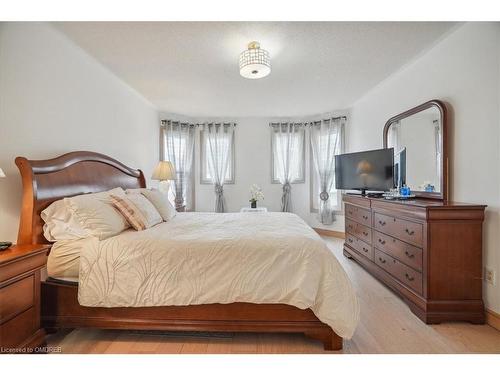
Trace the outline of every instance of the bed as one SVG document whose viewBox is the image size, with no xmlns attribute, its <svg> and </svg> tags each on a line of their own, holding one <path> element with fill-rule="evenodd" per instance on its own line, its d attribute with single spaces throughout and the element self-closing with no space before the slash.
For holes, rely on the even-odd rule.
<svg viewBox="0 0 500 375">
<path fill-rule="evenodd" d="M 172 222 L 165 222 L 142 232 L 127 231 L 113 238 L 102 241 L 90 239 L 81 245 L 79 283 L 75 283 L 76 275 L 66 278 L 49 278 L 42 282 L 42 325 L 46 330 L 87 327 L 110 329 L 221 332 L 298 332 L 322 341 L 326 350 L 341 350 L 343 337 L 350 338 L 358 319 L 359 309 L 351 286 L 342 268 L 338 269 L 320 238 L 296 216 L 276 213 L 260 216 L 259 222 L 251 223 L 258 216 L 249 214 L 180 213 Z M 43 234 L 41 212 L 53 202 L 60 199 L 86 193 L 96 193 L 118 187 L 126 189 L 142 188 L 146 186 L 143 173 L 102 154 L 80 151 L 66 154 L 51 160 L 31 160 L 21 157 L 15 159 L 23 180 L 23 202 L 18 239 L 19 244 L 48 243 Z M 141 254 L 146 250 L 149 257 L 157 256 L 151 264 L 158 264 L 157 275 L 172 275 L 178 264 L 188 264 L 193 276 L 187 280 L 172 278 L 169 283 L 171 289 L 159 289 L 157 284 L 153 294 L 132 271 L 141 267 L 144 262 Z M 96 275 L 104 269 L 108 272 L 108 263 L 101 263 L 102 269 L 87 266 L 114 254 L 118 248 L 124 268 L 117 269 L 112 278 L 128 284 L 118 292 L 102 293 L 109 285 L 96 285 Z M 281 281 L 274 277 L 280 269 L 289 280 L 276 293 L 264 285 L 273 286 Z M 198 242 L 197 248 L 205 248 L 213 255 L 207 260 L 191 249 Z M 226 284 L 231 293 L 216 293 L 218 280 Z M 303 241 L 314 248 L 306 253 L 296 244 Z M 160 254 L 166 246 L 169 250 L 164 257 Z M 326 264 L 336 269 L 321 270 Z M 273 229 L 266 236 L 264 227 Z M 236 233 L 238 226 L 246 229 Z M 290 249 L 299 248 L 295 255 Z M 254 266 L 245 268 L 246 263 Z"/>
</svg>

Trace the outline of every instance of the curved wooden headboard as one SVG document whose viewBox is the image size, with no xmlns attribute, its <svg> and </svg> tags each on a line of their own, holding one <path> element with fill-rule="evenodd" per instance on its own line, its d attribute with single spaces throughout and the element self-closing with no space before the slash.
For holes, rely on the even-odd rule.
<svg viewBox="0 0 500 375">
<path fill-rule="evenodd" d="M 53 202 L 60 199 L 86 193 L 94 193 L 109 190 L 116 187 L 129 188 L 146 187 L 144 176 L 141 170 L 132 169 L 105 155 L 87 151 L 75 151 L 49 160 L 29 160 L 24 157 L 18 157 L 14 160 L 21 173 L 23 188 L 22 206 L 18 237 L 18 244 L 27 244 L 48 243 L 43 234 L 43 222 L 39 214 Z"/>
</svg>

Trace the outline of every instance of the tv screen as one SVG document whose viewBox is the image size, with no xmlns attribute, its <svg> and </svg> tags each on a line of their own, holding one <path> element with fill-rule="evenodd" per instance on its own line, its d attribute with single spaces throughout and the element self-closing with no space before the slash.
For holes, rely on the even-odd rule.
<svg viewBox="0 0 500 375">
<path fill-rule="evenodd" d="M 393 175 L 394 167 L 394 152 L 393 148 L 382 149 L 353 153 L 338 155 L 335 158 L 335 170 L 336 188 L 346 190 L 361 190 L 363 195 L 367 191 L 386 191 L 394 187 L 394 179 Z"/>
</svg>

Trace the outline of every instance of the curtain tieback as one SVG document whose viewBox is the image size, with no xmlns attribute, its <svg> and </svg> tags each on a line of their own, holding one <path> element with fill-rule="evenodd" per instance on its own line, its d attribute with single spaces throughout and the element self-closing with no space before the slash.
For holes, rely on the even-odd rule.
<svg viewBox="0 0 500 375">
<path fill-rule="evenodd" d="M 287 182 L 288 183 L 283 184 L 283 193 L 290 193 L 291 189 L 291 184 Z"/>
<path fill-rule="evenodd" d="M 216 194 L 218 195 L 222 195 L 223 193 L 223 186 L 224 185 L 216 184 L 214 189 Z"/>
<path fill-rule="evenodd" d="M 329 198 L 329 193 L 325 191 L 322 191 L 319 196 L 322 201 L 327 201 Z"/>
</svg>

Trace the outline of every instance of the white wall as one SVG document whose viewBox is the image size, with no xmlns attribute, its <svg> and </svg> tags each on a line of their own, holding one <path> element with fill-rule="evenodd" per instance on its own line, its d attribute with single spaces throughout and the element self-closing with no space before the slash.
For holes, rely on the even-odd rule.
<svg viewBox="0 0 500 375">
<path fill-rule="evenodd" d="M 485 284 L 485 300 L 488 308 L 500 313 L 500 193 L 500 130 L 500 25 L 491 23 L 466 23 L 417 60 L 391 76 L 355 103 L 352 109 L 351 125 L 348 129 L 348 139 L 350 151 L 382 147 L 382 131 L 384 124 L 390 117 L 433 98 L 442 99 L 450 105 L 450 124 L 451 198 L 456 201 L 487 204 L 486 218 L 484 226 L 484 264 L 495 270 L 497 278 L 496 286 Z"/>
<path fill-rule="evenodd" d="M 2 23 L 0 27 L 0 166 L 8 177 L 0 180 L 0 240 L 16 241 L 21 203 L 21 185 L 20 176 L 14 161 L 15 156 L 25 156 L 32 159 L 43 159 L 53 157 L 69 151 L 88 150 L 105 153 L 132 167 L 141 168 L 149 177 L 158 159 L 158 112 L 144 99 L 50 25 L 45 23 Z"/>
</svg>

